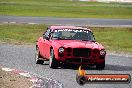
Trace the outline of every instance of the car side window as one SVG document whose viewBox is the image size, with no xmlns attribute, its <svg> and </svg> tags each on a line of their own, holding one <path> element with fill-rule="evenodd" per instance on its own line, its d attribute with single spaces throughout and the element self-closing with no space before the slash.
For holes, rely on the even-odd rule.
<svg viewBox="0 0 132 88">
<path fill-rule="evenodd" d="M 48 30 L 44 33 L 43 37 L 44 35 L 44 38 L 49 37 L 50 37 L 51 30 L 50 29 L 46 29 Z"/>
</svg>

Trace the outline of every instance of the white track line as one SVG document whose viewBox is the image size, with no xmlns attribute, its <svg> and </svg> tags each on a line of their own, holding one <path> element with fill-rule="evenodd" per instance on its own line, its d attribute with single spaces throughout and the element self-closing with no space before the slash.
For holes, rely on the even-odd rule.
<svg viewBox="0 0 132 88">
<path fill-rule="evenodd" d="M 2 68 L 2 70 L 7 71 L 13 71 L 15 69 L 6 68 Z"/>
</svg>

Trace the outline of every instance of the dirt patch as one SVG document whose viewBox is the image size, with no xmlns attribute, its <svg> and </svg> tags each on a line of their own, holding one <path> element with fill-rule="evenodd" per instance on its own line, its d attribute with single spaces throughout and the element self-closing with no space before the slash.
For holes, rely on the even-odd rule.
<svg viewBox="0 0 132 88">
<path fill-rule="evenodd" d="M 14 73 L 3 71 L 1 68 L 0 71 L 0 88 L 30 88 L 32 86 L 32 82 L 30 82 L 28 78 L 24 77 Z"/>
</svg>

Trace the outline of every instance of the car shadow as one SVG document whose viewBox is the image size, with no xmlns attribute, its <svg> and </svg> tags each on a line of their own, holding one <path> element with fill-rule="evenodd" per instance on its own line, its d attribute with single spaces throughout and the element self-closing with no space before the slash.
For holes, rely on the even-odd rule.
<svg viewBox="0 0 132 88">
<path fill-rule="evenodd" d="M 130 66 L 126 66 L 118 65 L 114 65 L 106 64 L 106 66 L 105 70 L 109 70 L 118 71 L 132 71 L 132 67 Z"/>
<path fill-rule="evenodd" d="M 44 61 L 44 63 L 40 65 L 49 65 L 49 61 Z"/>
<path fill-rule="evenodd" d="M 44 65 L 50 65 L 47 63 L 43 63 L 45 64 L 41 64 Z"/>
<path fill-rule="evenodd" d="M 103 70 L 107 70 L 118 71 L 132 71 L 132 67 L 130 66 L 126 66 L 118 65 L 114 65 L 106 64 L 105 69 L 101 69 Z M 95 68 L 97 67 L 93 66 L 89 66 L 82 68 L 86 70 L 99 70 Z"/>
<path fill-rule="evenodd" d="M 101 69 L 103 70 L 107 70 L 120 71 L 132 71 L 132 67 L 130 66 L 114 65 L 106 64 L 105 69 Z M 59 67 L 55 69 L 67 69 L 78 70 L 79 66 L 59 66 Z M 95 70 L 99 70 L 95 68 L 97 67 L 93 66 L 82 66 L 81 68 L 85 70 Z M 41 64 L 44 65 L 49 65 L 49 63 L 43 63 L 45 64 Z"/>
<path fill-rule="evenodd" d="M 106 64 L 105 69 L 101 69 L 103 70 L 107 70 L 118 71 L 132 71 L 132 67 L 130 66 L 126 66 L 118 65 L 114 65 Z M 95 68 L 97 67 L 93 66 L 82 66 L 82 69 L 87 70 L 100 70 Z M 60 69 L 69 69 L 78 70 L 79 67 L 73 68 L 74 67 L 70 67 L 64 68 L 63 67 Z"/>
</svg>

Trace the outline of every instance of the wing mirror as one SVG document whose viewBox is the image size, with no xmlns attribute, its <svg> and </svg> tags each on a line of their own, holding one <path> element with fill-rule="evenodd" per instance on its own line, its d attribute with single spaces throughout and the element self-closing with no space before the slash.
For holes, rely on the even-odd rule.
<svg viewBox="0 0 132 88">
<path fill-rule="evenodd" d="M 46 36 L 44 33 L 43 35 L 43 39 L 49 40 L 49 36 Z"/>
<path fill-rule="evenodd" d="M 48 40 L 49 40 L 49 37 L 46 36 L 45 39 Z"/>
</svg>

